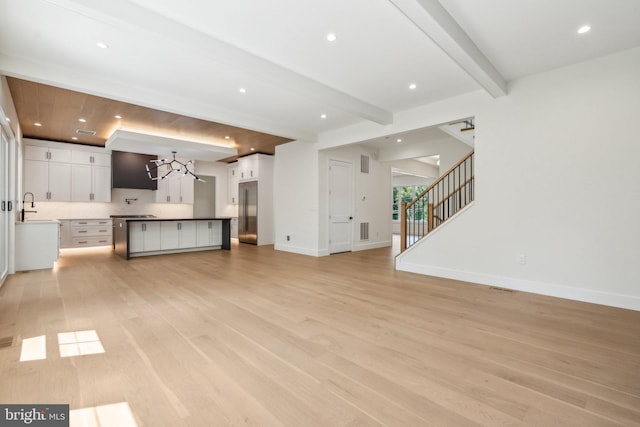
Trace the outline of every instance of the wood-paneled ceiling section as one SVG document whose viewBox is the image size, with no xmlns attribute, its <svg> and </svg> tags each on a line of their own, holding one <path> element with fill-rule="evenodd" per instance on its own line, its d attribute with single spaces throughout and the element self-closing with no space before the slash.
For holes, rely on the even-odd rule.
<svg viewBox="0 0 640 427">
<path fill-rule="evenodd" d="M 242 156 L 254 153 L 275 154 L 275 146 L 292 141 L 287 138 L 180 115 L 47 85 L 20 79 L 9 77 L 7 79 L 24 137 L 29 138 L 97 146 L 104 146 L 106 141 L 114 130 L 123 129 L 167 136 L 175 138 L 220 144 L 224 144 L 237 149 L 239 155 L 220 160 L 224 162 L 231 162 Z M 82 131 L 95 131 L 95 135 L 77 132 Z"/>
</svg>

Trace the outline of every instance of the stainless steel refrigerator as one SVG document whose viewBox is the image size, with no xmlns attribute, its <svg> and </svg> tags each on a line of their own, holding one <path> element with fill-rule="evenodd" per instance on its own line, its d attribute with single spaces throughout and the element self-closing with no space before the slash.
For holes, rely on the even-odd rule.
<svg viewBox="0 0 640 427">
<path fill-rule="evenodd" d="M 238 236 L 239 242 L 248 243 L 257 245 L 258 239 L 258 220 L 257 216 L 258 202 L 258 181 L 252 181 L 250 182 L 244 182 L 239 184 L 238 228 Z"/>
</svg>

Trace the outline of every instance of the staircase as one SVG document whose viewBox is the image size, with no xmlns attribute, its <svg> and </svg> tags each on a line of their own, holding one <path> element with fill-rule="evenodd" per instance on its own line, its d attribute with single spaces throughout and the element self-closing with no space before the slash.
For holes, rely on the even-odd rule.
<svg viewBox="0 0 640 427">
<path fill-rule="evenodd" d="M 401 239 L 400 244 L 401 252 L 407 249 L 454 215 L 474 200 L 474 151 L 472 151 L 462 159 L 413 200 L 409 203 L 402 202 L 400 210 L 401 216 Z"/>
</svg>

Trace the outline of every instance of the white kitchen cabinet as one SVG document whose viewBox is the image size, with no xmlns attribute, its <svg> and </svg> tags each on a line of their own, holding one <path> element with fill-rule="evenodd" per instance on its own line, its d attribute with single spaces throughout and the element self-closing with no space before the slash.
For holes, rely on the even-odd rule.
<svg viewBox="0 0 640 427">
<path fill-rule="evenodd" d="M 46 220 L 44 221 L 29 221 L 16 223 L 15 231 L 16 235 L 15 256 L 15 267 L 16 271 L 21 271 L 37 269 L 52 268 L 59 256 L 60 228 L 60 223 L 55 220 Z"/>
<path fill-rule="evenodd" d="M 68 163 L 63 163 L 35 160 L 24 160 L 24 167 L 23 188 L 24 192 L 33 192 L 36 201 L 71 201 L 71 165 Z"/>
<path fill-rule="evenodd" d="M 142 252 L 157 251 L 161 250 L 161 224 L 158 222 L 136 222 L 129 222 L 129 253 Z"/>
<path fill-rule="evenodd" d="M 186 221 L 180 223 L 180 237 L 179 248 L 191 248 L 197 246 L 197 232 L 196 223 L 193 221 Z"/>
<path fill-rule="evenodd" d="M 237 162 L 228 167 L 227 171 L 228 195 L 228 204 L 238 205 L 238 195 L 239 173 L 239 168 Z"/>
<path fill-rule="evenodd" d="M 70 220 L 71 247 L 83 247 L 104 246 L 112 244 L 112 219 L 76 219 Z"/>
<path fill-rule="evenodd" d="M 102 166 L 87 164 L 71 164 L 72 175 L 71 181 L 72 183 L 72 191 L 71 200 L 85 202 L 111 202 L 111 168 L 108 166 Z"/>
<path fill-rule="evenodd" d="M 161 250 L 167 250 L 197 247 L 196 246 L 196 224 L 192 221 L 168 221 L 162 222 L 161 229 Z"/>
<path fill-rule="evenodd" d="M 60 220 L 61 225 L 60 230 L 60 248 L 66 248 L 103 246 L 112 244 L 112 219 L 80 219 Z"/>
<path fill-rule="evenodd" d="M 98 202 L 111 202 L 111 166 L 97 166 L 93 166 L 92 174 L 93 194 L 93 201 Z"/>
<path fill-rule="evenodd" d="M 222 246 L 222 224 L 220 221 L 206 220 L 196 221 L 196 233 L 197 236 L 196 247 L 218 246 Z"/>
<path fill-rule="evenodd" d="M 260 154 L 254 154 L 252 155 L 243 157 L 238 160 L 238 164 L 239 180 L 251 180 L 259 178 L 260 162 Z"/>
<path fill-rule="evenodd" d="M 194 202 L 194 190 L 195 180 L 189 177 L 185 177 L 180 180 L 180 203 L 193 204 Z"/>
<path fill-rule="evenodd" d="M 71 162 L 71 149 L 57 148 L 39 145 L 25 145 L 24 150 L 24 158 L 27 160 L 34 160 L 58 162 L 67 163 Z"/>
<path fill-rule="evenodd" d="M 81 149 L 77 149 L 75 144 L 70 144 L 28 139 L 24 138 L 24 191 L 34 193 L 36 200 L 45 201 L 77 201 L 88 202 L 92 201 L 111 202 L 111 155 L 103 149 L 95 147 L 85 147 Z"/>
<path fill-rule="evenodd" d="M 156 192 L 156 202 L 161 203 L 186 203 L 193 204 L 194 196 L 194 180 L 189 177 L 169 177 L 162 180 L 157 180 L 158 188 Z"/>
<path fill-rule="evenodd" d="M 194 179 L 190 176 L 170 175 L 165 178 L 157 181 L 158 187 L 155 195 L 157 203 L 180 203 L 193 204 L 194 200 Z M 157 173 L 159 177 L 165 176 L 171 169 L 170 165 L 167 164 L 159 167 Z M 188 160 L 176 159 L 182 162 L 186 163 Z M 193 169 L 193 164 L 189 166 Z"/>
<path fill-rule="evenodd" d="M 111 158 L 110 154 L 106 153 L 102 153 L 90 151 L 73 149 L 71 152 L 71 163 L 76 164 L 94 165 L 101 166 L 111 166 Z"/>
</svg>

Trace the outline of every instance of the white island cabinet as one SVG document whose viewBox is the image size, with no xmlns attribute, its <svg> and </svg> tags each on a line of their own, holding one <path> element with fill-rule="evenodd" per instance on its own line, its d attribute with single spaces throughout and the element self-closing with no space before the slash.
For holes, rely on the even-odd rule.
<svg viewBox="0 0 640 427">
<path fill-rule="evenodd" d="M 187 252 L 217 249 L 229 250 L 231 246 L 230 241 L 230 218 L 176 219 L 153 219 L 115 218 L 114 223 L 114 230 L 113 235 L 115 253 L 127 259 L 134 257 L 182 252 Z"/>
<path fill-rule="evenodd" d="M 161 224 L 158 222 L 138 222 L 129 224 L 129 250 L 132 252 L 144 252 L 159 251 L 161 248 Z"/>
<path fill-rule="evenodd" d="M 16 223 L 15 232 L 16 243 L 15 264 L 16 271 L 22 271 L 40 269 L 52 268 L 59 257 L 60 222 L 56 220 L 41 220 L 39 221 L 29 221 Z"/>
</svg>

